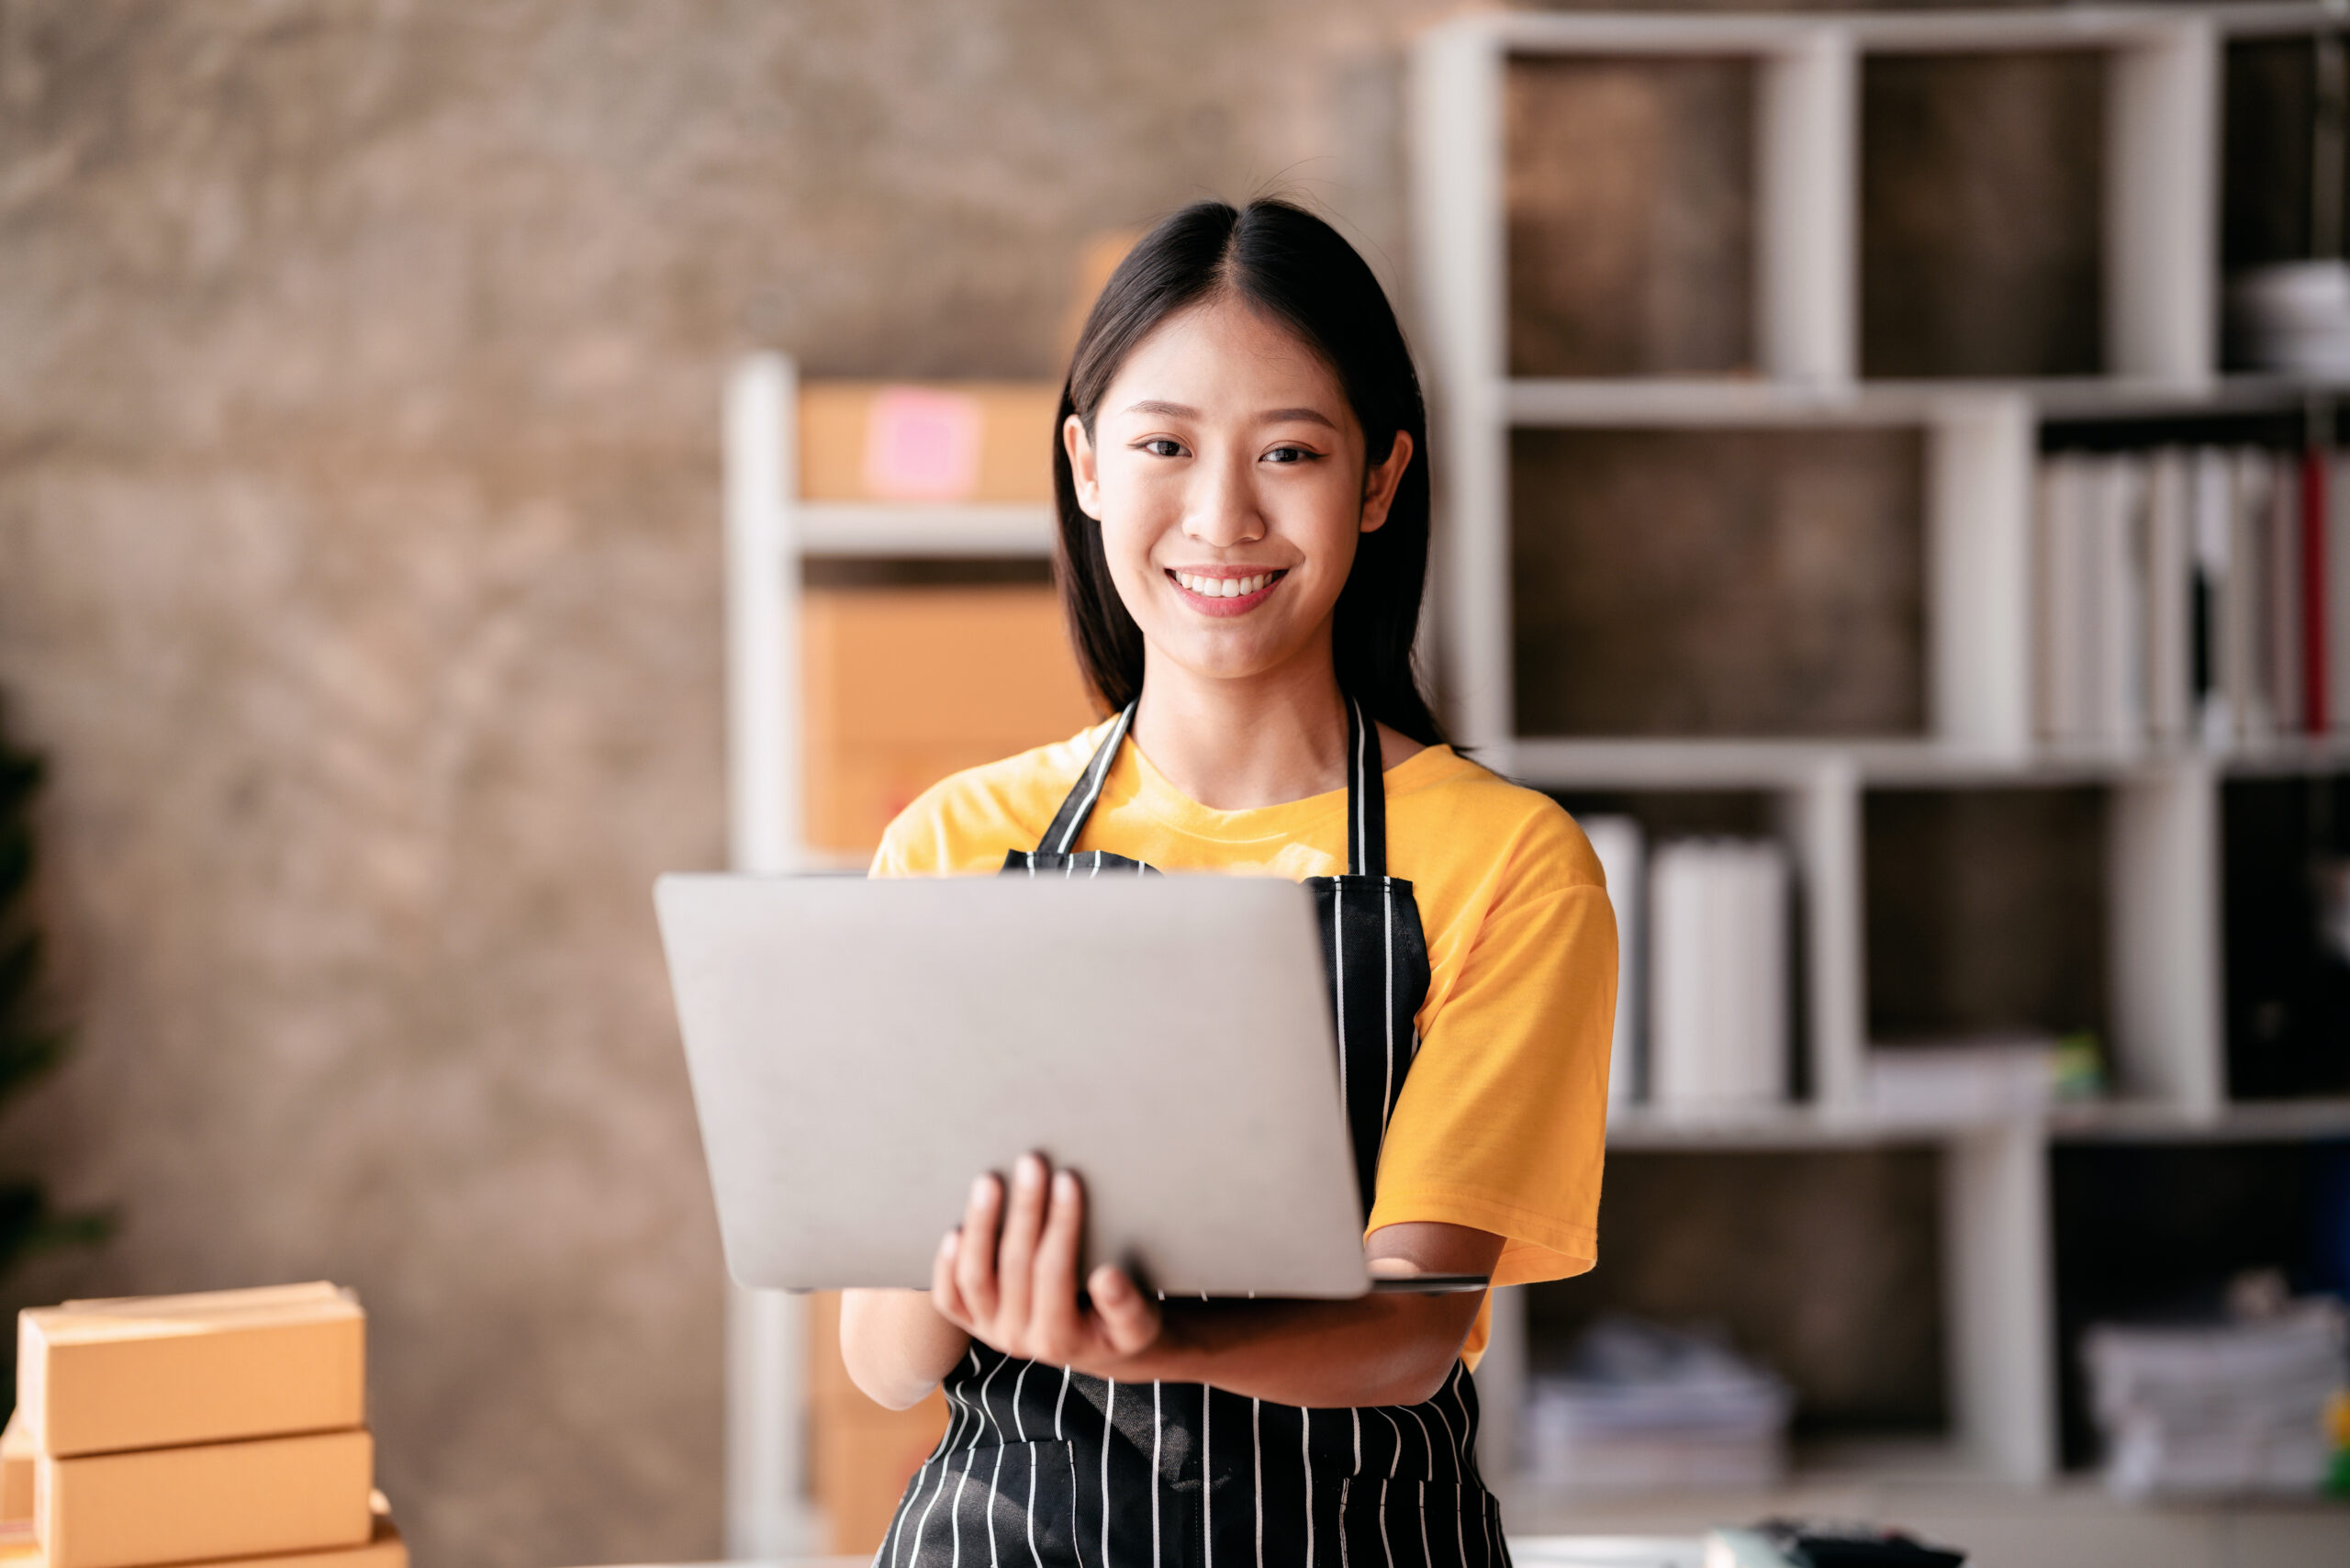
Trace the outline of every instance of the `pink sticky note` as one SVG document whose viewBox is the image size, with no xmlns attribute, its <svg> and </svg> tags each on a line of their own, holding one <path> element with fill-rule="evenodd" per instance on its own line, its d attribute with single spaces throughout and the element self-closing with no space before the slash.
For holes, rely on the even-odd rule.
<svg viewBox="0 0 2350 1568">
<path fill-rule="evenodd" d="M 911 500 L 952 500 L 968 497 L 977 485 L 983 420 L 980 405 L 970 397 L 911 386 L 889 386 L 877 393 L 870 411 L 865 450 L 865 478 L 867 488 L 878 498 Z"/>
</svg>

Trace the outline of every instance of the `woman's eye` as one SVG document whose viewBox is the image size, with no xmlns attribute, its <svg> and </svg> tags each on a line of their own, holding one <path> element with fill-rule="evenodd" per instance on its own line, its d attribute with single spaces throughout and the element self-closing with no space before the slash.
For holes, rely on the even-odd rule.
<svg viewBox="0 0 2350 1568">
<path fill-rule="evenodd" d="M 1175 457 L 1182 454 L 1182 449 L 1180 443 L 1170 438 L 1155 438 L 1142 443 L 1142 449 L 1154 456 L 1166 457 Z"/>
<path fill-rule="evenodd" d="M 1276 447 L 1266 454 L 1266 460 L 1278 464 L 1293 464 L 1312 461 L 1320 454 L 1301 446 L 1285 445 Z"/>
</svg>

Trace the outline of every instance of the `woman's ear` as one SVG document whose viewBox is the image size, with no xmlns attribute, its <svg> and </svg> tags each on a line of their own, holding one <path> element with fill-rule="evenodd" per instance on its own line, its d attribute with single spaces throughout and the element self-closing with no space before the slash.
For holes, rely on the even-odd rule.
<svg viewBox="0 0 2350 1568">
<path fill-rule="evenodd" d="M 1365 533 L 1376 531 L 1386 521 L 1402 477 L 1409 465 L 1415 448 L 1411 434 L 1399 429 L 1395 433 L 1390 453 L 1385 460 L 1367 472 L 1360 529 Z"/>
<path fill-rule="evenodd" d="M 1080 416 L 1071 414 L 1064 422 L 1061 433 L 1071 472 L 1076 499 L 1081 510 L 1096 521 L 1101 520 L 1100 492 L 1097 455 L 1091 440 Z"/>
</svg>

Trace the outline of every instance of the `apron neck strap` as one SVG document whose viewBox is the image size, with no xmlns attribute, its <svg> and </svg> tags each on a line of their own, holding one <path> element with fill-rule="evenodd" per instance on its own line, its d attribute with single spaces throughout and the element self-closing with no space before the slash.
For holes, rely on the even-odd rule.
<svg viewBox="0 0 2350 1568">
<path fill-rule="evenodd" d="M 1385 828 L 1383 782 L 1376 726 L 1354 699 L 1348 697 L 1348 857 L 1350 875 L 1383 877 L 1385 873 Z M 1037 853 L 1069 854 L 1098 801 L 1108 774 L 1131 727 L 1136 706 L 1131 702 L 1119 715 L 1065 799 L 1037 846 Z"/>
<path fill-rule="evenodd" d="M 1061 805 L 1037 847 L 1037 853 L 1069 854 L 1098 800 L 1108 773 L 1133 721 L 1136 704 L 1130 702 L 1122 711 Z"/>
<path fill-rule="evenodd" d="M 1348 696 L 1348 813 L 1349 873 L 1356 876 L 1384 877 L 1386 836 L 1381 746 L 1376 726 L 1354 698 Z"/>
</svg>

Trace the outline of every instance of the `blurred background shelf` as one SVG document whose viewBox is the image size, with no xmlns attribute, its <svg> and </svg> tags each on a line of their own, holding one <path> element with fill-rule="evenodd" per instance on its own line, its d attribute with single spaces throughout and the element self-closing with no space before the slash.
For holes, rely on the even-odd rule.
<svg viewBox="0 0 2350 1568">
<path fill-rule="evenodd" d="M 2194 1143 L 2248 1143 L 2350 1139 L 2350 1098 L 2313 1097 L 2265 1101 L 2234 1100 L 2209 1114 L 2193 1114 L 2167 1103 L 2122 1101 L 2057 1108 L 2047 1120 L 2049 1137 L 2063 1142 Z"/>
<path fill-rule="evenodd" d="M 2031 744 L 2015 753 L 1981 749 L 1929 739 L 1857 741 L 1786 738 L 1516 738 L 1510 747 L 1511 777 L 1550 790 L 1613 787 L 1786 789 L 1807 785 L 1832 772 L 1861 785 L 1894 787 L 1966 783 L 2111 781 L 2192 767 L 2252 778 L 2330 773 L 2350 766 L 2350 736 L 2293 736 L 2211 749 L 2190 744 Z"/>
<path fill-rule="evenodd" d="M 946 558 L 1005 556 L 1046 558 L 1053 552 L 1056 524 L 1051 508 L 1043 505 L 842 503 L 803 505 L 794 509 L 791 521 L 799 550 L 812 556 Z"/>
<path fill-rule="evenodd" d="M 2035 1136 L 2037 1124 L 1993 1115 L 1935 1117 L 1893 1115 L 1863 1108 L 1849 1109 L 1802 1103 L 1673 1109 L 1636 1104 L 1611 1112 L 1607 1134 L 1610 1148 L 1644 1151 L 1798 1150 L 1888 1146 L 1930 1147 L 1970 1137 Z"/>
<path fill-rule="evenodd" d="M 2228 1510 L 2200 1511 L 2177 1538 L 2110 1525 L 2142 1516 L 2056 1479 L 2088 1461 L 2074 1357 L 2086 1314 L 2143 1311 L 2262 1260 L 2313 1280 L 2311 1245 L 2276 1226 L 2285 1181 L 2324 1183 L 2350 1127 L 2350 1091 L 2321 1067 L 2335 1000 L 2317 969 L 2311 858 L 2350 852 L 2348 691 L 2318 734 L 2157 727 L 2090 740 L 2051 721 L 2043 478 L 2053 459 L 2201 446 L 2266 450 L 2281 473 L 2341 442 L 2350 379 L 2244 364 L 2222 334 L 2222 282 L 2233 270 L 2307 255 L 2311 41 L 2350 27 L 2338 7 L 2258 6 L 1709 16 L 1486 15 L 1426 34 L 1413 71 L 1414 216 L 1442 486 L 1437 612 L 1448 720 L 1483 761 L 1651 844 L 1719 834 L 1779 844 L 1791 874 L 1793 1057 L 1785 1103 L 1712 1110 L 1616 1107 L 1601 1269 L 1582 1279 L 1502 1294 L 1483 1385 L 1518 1528 L 1639 1531 L 1786 1510 L 2015 1520 L 2185 1553 L 2095 1551 L 2079 1560 L 2216 1562 L 2250 1536 Z M 1572 1505 L 1522 1474 L 1531 1384 L 1604 1313 L 1713 1323 L 1785 1375 L 1796 1393 L 1797 1483 L 1764 1499 Z M 2094 1038 L 2111 1098 L 2030 1114 L 1889 1119 L 1869 1099 L 1881 1043 L 2014 1032 Z M 2129 1211 L 2121 1172 L 2213 1196 L 2167 1263 L 2082 1230 L 2082 1193 Z M 1950 1531 L 2000 1562 L 1998 1529 Z"/>
<path fill-rule="evenodd" d="M 2350 1139 L 2350 1098 L 2313 1097 L 2266 1101 L 2233 1101 L 2201 1114 L 2165 1102 L 2116 1099 L 2053 1105 L 2042 1115 L 2022 1116 L 1985 1114 L 1935 1117 L 1801 1103 L 1714 1108 L 1619 1107 L 1610 1114 L 1609 1147 L 1629 1150 L 1814 1148 L 1891 1145 L 1931 1146 L 1968 1137 L 2016 1135 L 2055 1142 L 2223 1143 Z"/>
<path fill-rule="evenodd" d="M 2037 419 L 2049 420 L 2303 411 L 2312 401 L 2332 402 L 2350 396 L 2350 378 L 2236 373 L 2192 382 L 2121 376 L 1875 378 L 1833 382 L 1767 378 L 1752 375 L 1610 377 L 1516 376 L 1505 381 L 1501 405 L 1509 422 L 1519 427 L 1788 425 L 1810 422 L 1919 424 L 1944 413 L 2021 400 Z"/>
</svg>

